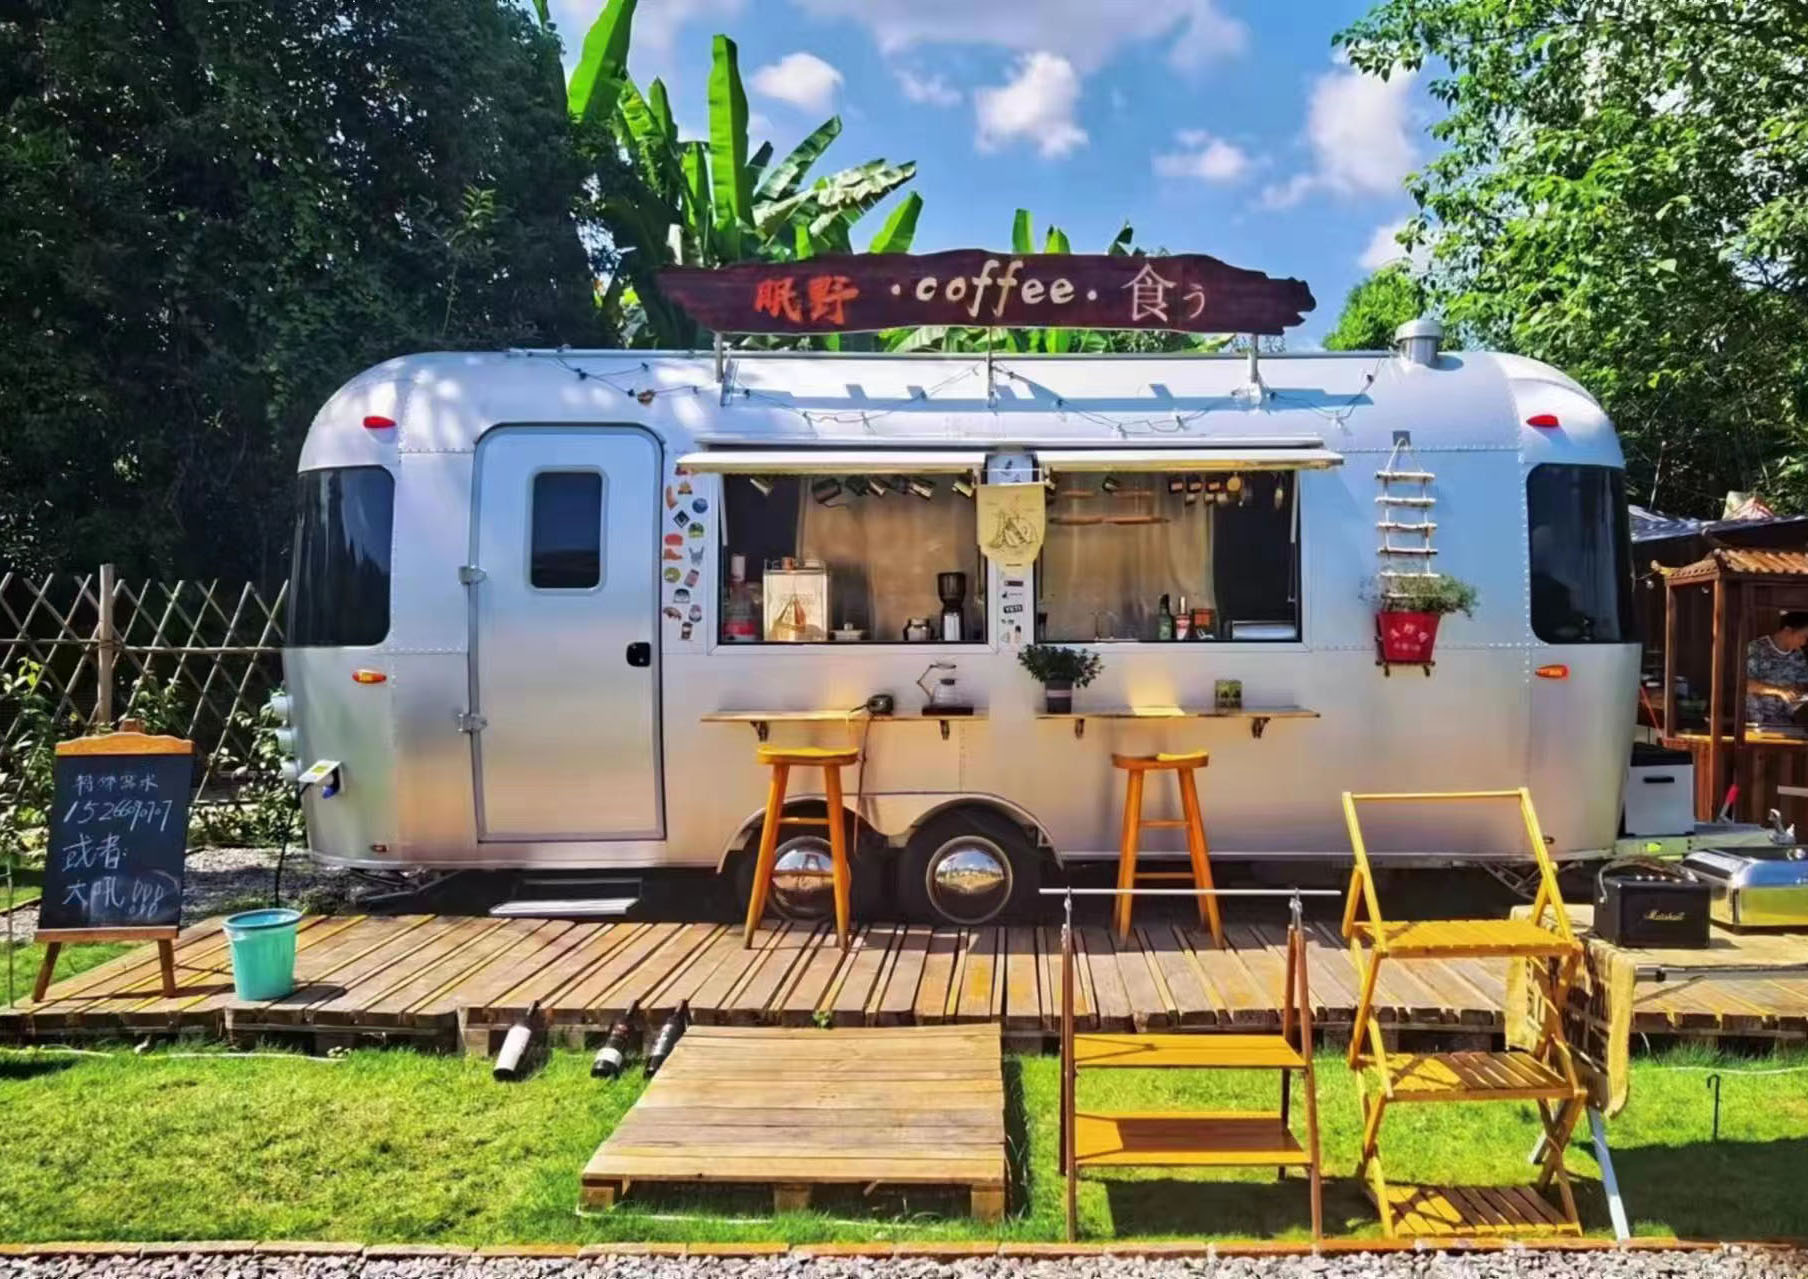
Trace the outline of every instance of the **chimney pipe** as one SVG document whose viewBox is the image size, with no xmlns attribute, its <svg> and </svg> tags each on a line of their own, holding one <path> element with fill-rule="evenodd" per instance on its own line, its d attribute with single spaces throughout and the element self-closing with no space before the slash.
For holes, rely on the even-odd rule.
<svg viewBox="0 0 1808 1279">
<path fill-rule="evenodd" d="M 1440 345 L 1445 332 L 1441 322 L 1430 316 L 1422 316 L 1398 326 L 1394 334 L 1394 348 L 1397 355 L 1407 362 L 1427 367 L 1435 367 L 1438 361 Z"/>
</svg>

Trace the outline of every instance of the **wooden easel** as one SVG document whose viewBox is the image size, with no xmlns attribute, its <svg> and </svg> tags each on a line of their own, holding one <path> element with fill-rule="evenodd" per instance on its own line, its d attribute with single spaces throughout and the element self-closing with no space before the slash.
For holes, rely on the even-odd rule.
<svg viewBox="0 0 1808 1279">
<path fill-rule="evenodd" d="M 163 996 L 174 997 L 177 993 L 174 968 L 174 943 L 180 929 L 174 925 L 151 927 L 109 927 L 38 930 L 35 938 L 47 944 L 31 997 L 34 1004 L 43 999 L 51 983 L 55 964 L 63 944 L 139 941 L 151 940 L 157 943 Z M 55 749 L 57 755 L 192 755 L 193 743 L 181 738 L 143 734 L 141 721 L 128 719 L 121 721 L 121 731 L 59 742 Z"/>
<path fill-rule="evenodd" d="M 43 959 L 35 983 L 32 996 L 33 1003 L 43 1000 L 51 982 L 56 960 L 63 944 L 114 942 L 151 940 L 157 941 L 163 996 L 174 997 L 177 993 L 174 970 L 174 941 L 180 931 L 174 927 L 159 928 L 110 928 L 43 930 L 36 933 L 36 939 L 46 943 Z"/>
</svg>

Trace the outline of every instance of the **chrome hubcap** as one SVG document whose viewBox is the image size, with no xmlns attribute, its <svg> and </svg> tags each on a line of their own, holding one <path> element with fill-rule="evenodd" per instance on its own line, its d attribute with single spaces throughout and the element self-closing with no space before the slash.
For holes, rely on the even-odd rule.
<svg viewBox="0 0 1808 1279">
<path fill-rule="evenodd" d="M 833 862 L 827 840 L 814 836 L 803 836 L 788 841 L 777 848 L 771 882 L 770 901 L 774 910 L 784 918 L 792 920 L 814 920 L 828 917 L 833 912 Z"/>
<path fill-rule="evenodd" d="M 964 835 L 945 844 L 932 855 L 927 865 L 925 884 L 930 901 L 940 915 L 951 923 L 967 925 L 983 924 L 1002 911 L 1012 894 L 1013 876 L 1010 860 L 999 845 L 981 835 Z"/>
</svg>

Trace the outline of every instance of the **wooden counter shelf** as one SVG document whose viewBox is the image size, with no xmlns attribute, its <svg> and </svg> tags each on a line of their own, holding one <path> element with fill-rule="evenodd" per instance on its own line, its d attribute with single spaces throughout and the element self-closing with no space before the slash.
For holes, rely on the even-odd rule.
<svg viewBox="0 0 1808 1279">
<path fill-rule="evenodd" d="M 1309 1167 L 1311 1156 L 1292 1133 L 1284 1116 L 1278 1112 L 1077 1112 L 1074 1122 L 1074 1159 L 1077 1167 Z"/>
<path fill-rule="evenodd" d="M 951 736 L 951 723 L 985 721 L 984 709 L 965 714 L 907 713 L 888 715 L 869 715 L 861 709 L 852 711 L 842 710 L 772 711 L 766 710 L 733 710 L 704 713 L 699 720 L 705 723 L 742 723 L 752 725 L 760 742 L 767 741 L 772 724 L 812 724 L 853 723 L 864 720 L 884 724 L 909 723 L 939 723 L 944 741 Z"/>
<path fill-rule="evenodd" d="M 1089 719 L 1134 720 L 1221 719 L 1245 719 L 1250 721 L 1251 737 L 1260 739 L 1271 719 L 1320 719 L 1320 712 L 1296 706 L 1248 706 L 1231 709 L 1207 708 L 1186 708 L 1173 706 L 1138 707 L 1077 710 L 1066 712 L 1039 712 L 1035 717 L 1040 720 L 1072 720 L 1075 738 L 1083 738 L 1085 721 Z"/>
</svg>

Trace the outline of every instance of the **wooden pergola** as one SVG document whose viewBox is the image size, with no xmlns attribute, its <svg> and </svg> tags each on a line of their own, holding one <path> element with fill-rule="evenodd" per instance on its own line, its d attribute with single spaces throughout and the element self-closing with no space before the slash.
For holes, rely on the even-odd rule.
<svg viewBox="0 0 1808 1279">
<path fill-rule="evenodd" d="M 1670 570 L 1654 565 L 1665 581 L 1665 649 L 1663 720 L 1666 744 L 1690 750 L 1695 760 L 1697 817 L 1711 818 L 1720 806 L 1728 784 L 1740 785 L 1734 816 L 1761 821 L 1768 807 L 1779 807 L 1775 785 L 1808 783 L 1808 732 L 1751 726 L 1744 712 L 1747 688 L 1746 648 L 1753 640 L 1774 630 L 1779 614 L 1790 609 L 1808 609 L 1808 552 L 1721 547 L 1693 563 Z M 1677 678 L 1699 681 L 1706 665 L 1707 717 L 1700 731 L 1687 731 L 1678 712 Z"/>
</svg>

